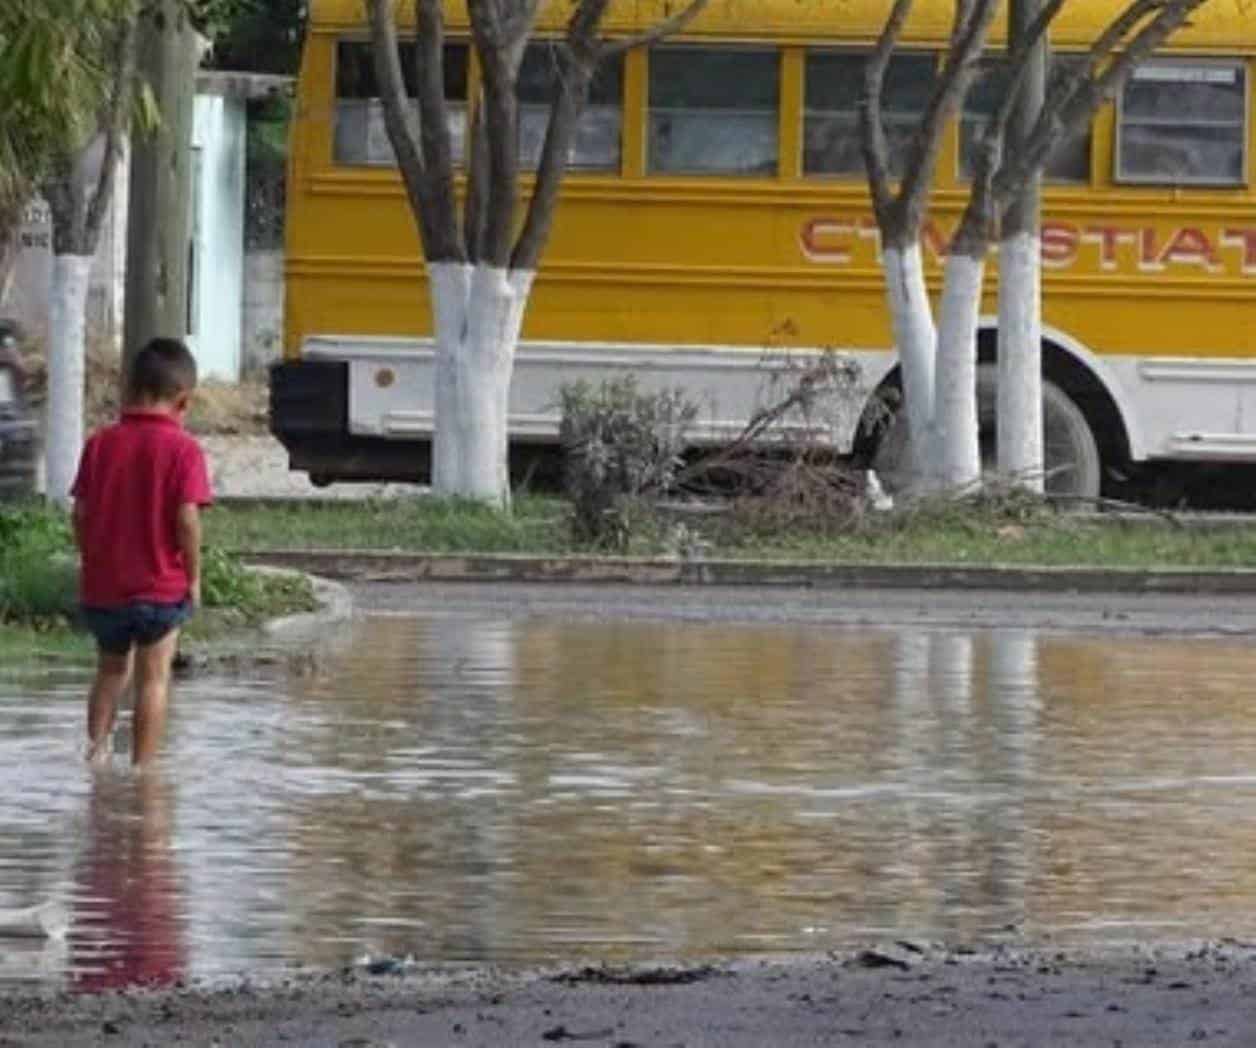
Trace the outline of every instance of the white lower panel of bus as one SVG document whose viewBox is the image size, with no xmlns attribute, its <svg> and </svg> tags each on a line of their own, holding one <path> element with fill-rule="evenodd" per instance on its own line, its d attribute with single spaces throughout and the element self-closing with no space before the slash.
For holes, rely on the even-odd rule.
<svg viewBox="0 0 1256 1048">
<path fill-rule="evenodd" d="M 1256 361 L 1240 359 L 1123 357 L 1109 359 L 1109 365 L 1126 394 L 1140 439 L 1133 441 L 1144 453 L 1134 457 L 1147 459 L 1248 462 L 1256 461 Z"/>
<path fill-rule="evenodd" d="M 781 401 L 821 350 L 789 350 L 740 347 L 686 347 L 678 350 L 661 346 L 576 343 L 520 343 L 516 358 L 508 411 L 509 433 L 517 439 L 551 443 L 557 439 L 560 421 L 559 386 L 583 380 L 595 385 L 626 373 L 636 374 L 641 391 L 681 389 L 700 411 L 691 432 L 695 443 L 717 443 L 737 436 L 756 412 Z M 429 438 L 434 420 L 432 397 L 434 350 L 429 340 L 379 337 L 317 336 L 306 339 L 302 352 L 307 359 L 349 361 L 349 428 L 352 435 L 404 439 Z M 862 377 L 855 391 L 823 397 L 809 417 L 793 416 L 789 421 L 791 436 L 805 430 L 811 442 L 849 452 L 865 400 L 893 362 L 893 353 L 857 353 Z"/>
</svg>

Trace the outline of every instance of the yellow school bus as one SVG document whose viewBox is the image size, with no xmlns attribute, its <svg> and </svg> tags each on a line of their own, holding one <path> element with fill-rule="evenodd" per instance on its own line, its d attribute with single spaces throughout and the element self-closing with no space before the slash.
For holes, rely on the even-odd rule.
<svg viewBox="0 0 1256 1048">
<path fill-rule="evenodd" d="M 571 155 L 571 167 L 525 321 L 508 413 L 513 452 L 557 439 L 556 388 L 565 381 L 634 370 L 646 385 L 683 386 L 703 408 L 694 439 L 717 441 L 761 403 L 773 360 L 835 348 L 857 358 L 869 398 L 897 383 L 897 372 L 856 126 L 863 61 L 890 7 L 888 0 L 850 0 L 840 5 L 780 0 L 716 0 L 682 35 L 630 53 L 600 72 Z M 1145 464 L 1254 461 L 1256 449 L 1256 214 L 1250 181 L 1252 69 L 1256 24 L 1233 0 L 1213 0 L 1155 57 L 1138 68 L 1118 98 L 1052 158 L 1044 186 L 1044 367 L 1049 461 L 1068 465 L 1048 487 L 1097 494 L 1105 472 Z M 431 322 L 418 239 L 382 123 L 361 0 L 313 0 L 298 90 L 288 185 L 285 358 L 272 374 L 272 426 L 290 450 L 291 464 L 316 479 L 425 479 L 433 416 Z M 924 105 L 950 29 L 950 0 L 920 0 L 888 73 L 885 101 L 887 128 L 895 156 Z M 967 196 L 966 166 L 974 135 L 1002 90 L 998 68 L 983 69 L 945 140 L 925 240 L 932 278 Z M 539 157 L 554 69 L 549 48 L 562 29 L 562 5 L 550 5 L 520 74 L 520 160 L 525 173 Z M 450 4 L 444 83 L 457 153 L 465 153 L 468 103 L 478 83 L 464 6 Z M 1053 63 L 1074 61 L 1118 9 L 1117 0 L 1066 5 L 1052 32 Z M 662 0 L 615 0 L 605 27 L 612 37 L 639 32 L 665 15 Z M 978 344 L 983 363 L 996 355 L 992 287 Z M 862 447 L 858 410 L 832 436 L 841 451 Z M 983 389 L 983 427 L 992 429 L 989 389 Z"/>
</svg>

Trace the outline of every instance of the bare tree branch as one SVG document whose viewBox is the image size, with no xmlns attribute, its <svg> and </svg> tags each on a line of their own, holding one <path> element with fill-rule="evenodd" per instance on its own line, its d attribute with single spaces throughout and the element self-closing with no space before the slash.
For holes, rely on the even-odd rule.
<svg viewBox="0 0 1256 1048">
<path fill-rule="evenodd" d="M 394 151 L 420 235 L 424 256 L 429 263 L 465 260 L 456 225 L 456 214 L 452 206 L 452 194 L 445 210 L 436 201 L 445 199 L 439 185 L 434 184 L 409 120 L 409 103 L 400 59 L 394 13 L 394 0 L 366 0 L 370 23 L 375 74 L 387 132 Z"/>
<path fill-rule="evenodd" d="M 66 150 L 59 150 L 49 161 L 47 176 L 40 187 L 40 191 L 48 205 L 52 220 L 53 250 L 55 254 L 78 254 L 79 232 L 81 209 L 78 205 L 80 198 L 74 191 L 74 159 Z"/>
<path fill-rule="evenodd" d="M 455 214 L 455 196 L 453 174 L 453 151 L 448 110 L 444 89 L 444 24 L 440 0 L 415 0 L 415 80 L 418 98 L 420 142 L 425 167 L 425 181 L 430 195 L 432 208 L 446 215 Z"/>
<path fill-rule="evenodd" d="M 647 46 L 684 30 L 708 6 L 709 0 L 691 0 L 687 7 L 642 33 L 629 37 L 606 42 L 603 46 L 603 53 L 608 56 L 623 53 L 636 47 Z"/>
<path fill-rule="evenodd" d="M 502 28 L 508 40 L 525 39 L 531 32 L 539 7 L 539 0 L 511 0 L 514 5 L 513 9 L 504 12 L 501 19 Z"/>
<path fill-rule="evenodd" d="M 468 0 L 472 30 L 483 78 L 483 130 L 487 145 L 486 209 L 480 256 L 481 261 L 493 267 L 507 268 L 511 260 L 518 178 L 518 104 L 516 89 L 519 68 L 536 13 L 536 0 L 524 0 L 517 9 L 504 13 L 496 0 Z"/>
<path fill-rule="evenodd" d="M 690 0 L 683 9 L 644 32 L 625 39 L 606 41 L 599 33 L 611 0 L 578 0 L 569 19 L 564 43 L 557 48 L 560 69 L 533 191 L 519 238 L 512 243 L 518 178 L 518 106 L 516 86 L 524 48 L 534 25 L 540 0 L 467 0 L 472 30 L 483 79 L 483 91 L 476 113 L 470 163 L 470 182 L 464 220 L 464 236 L 467 255 L 488 265 L 535 270 L 548 239 L 570 151 L 598 64 L 629 49 L 651 43 L 686 27 L 708 4 L 710 0 Z"/>
<path fill-rule="evenodd" d="M 1166 0 L 1134 0 L 1126 9 L 1121 12 L 1097 39 L 1088 52 L 1092 73 L 1096 64 L 1102 61 L 1117 48 L 1124 39 L 1145 19 L 1157 11 L 1167 6 L 1174 6 L 1171 0 L 1166 5 Z"/>
<path fill-rule="evenodd" d="M 1010 76 L 1000 103 L 978 139 L 973 165 L 972 183 L 968 202 L 956 232 L 953 245 L 955 250 L 974 256 L 984 253 L 992 236 L 997 215 L 994 180 L 1002 165 L 1008 125 L 1029 68 L 1028 57 L 1041 41 L 1066 0 L 1049 0 L 1007 57 L 1006 64 Z"/>
<path fill-rule="evenodd" d="M 558 90 L 553 101 L 541 158 L 527 216 L 512 257 L 512 268 L 535 269 L 548 237 L 571 147 L 581 114 L 586 104 L 594 67 L 577 59 L 567 45 L 559 51 L 562 68 Z"/>
<path fill-rule="evenodd" d="M 698 477 L 730 467 L 737 459 L 761 449 L 765 439 L 774 434 L 777 440 L 792 435 L 797 446 L 804 447 L 823 431 L 823 424 L 807 423 L 818 398 L 829 392 L 842 388 L 846 365 L 834 355 L 826 353 L 822 358 L 801 368 L 781 398 L 755 411 L 735 437 L 713 453 L 681 469 L 673 480 L 676 487 L 684 487 Z M 804 423 L 793 428 L 781 425 L 791 413 L 801 413 Z"/>
<path fill-rule="evenodd" d="M 594 62 L 605 55 L 592 53 L 598 48 L 600 26 L 612 0 L 581 0 L 576 5 L 568 22 L 566 33 L 567 44 L 577 50 L 589 52 Z"/>
<path fill-rule="evenodd" d="M 611 0 L 579 0 L 568 22 L 565 41 L 558 49 L 559 73 L 557 90 L 552 102 L 545 140 L 526 219 L 513 253 L 511 264 L 514 268 L 535 269 L 549 237 L 560 189 L 579 122 L 587 103 L 590 86 L 600 62 L 615 58 L 631 48 L 647 45 L 679 31 L 692 22 L 708 4 L 709 0 L 692 0 L 680 11 L 639 34 L 611 41 L 600 37 L 601 27 Z"/>
<path fill-rule="evenodd" d="M 1101 37 L 1108 48 L 1107 54 L 1100 54 L 1092 47 L 1088 70 L 1075 74 L 1073 84 L 1067 85 L 1047 100 L 1047 104 L 1024 148 L 1011 163 L 1005 163 L 994 179 L 993 190 L 996 203 L 1001 207 L 1035 171 L 1041 170 L 1059 141 L 1078 133 L 1089 124 L 1098 108 L 1116 95 L 1136 66 L 1158 49 L 1206 0 L 1136 0 Z M 1149 22 L 1145 20 L 1152 7 L 1157 11 Z M 1144 23 L 1127 39 L 1139 22 Z M 1101 72 L 1094 71 L 1106 61 Z"/>
<path fill-rule="evenodd" d="M 970 30 L 972 18 L 976 12 L 976 0 L 956 0 L 956 9 L 953 21 L 949 47 L 953 51 L 958 49 L 962 44 L 963 40 Z"/>
<path fill-rule="evenodd" d="M 611 0 L 580 0 L 569 20 L 565 42 L 558 50 L 559 71 L 557 91 L 552 101 L 545 139 L 525 223 L 515 247 L 512 262 L 514 268 L 535 269 L 548 239 L 561 185 L 579 121 L 587 103 L 590 86 L 598 64 L 608 53 L 599 39 L 600 27 Z"/>
<path fill-rule="evenodd" d="M 889 149 L 883 126 L 882 99 L 885 77 L 889 63 L 913 4 L 913 0 L 895 0 L 891 13 L 865 66 L 864 88 L 859 107 L 859 130 L 874 212 L 879 225 L 883 231 L 894 224 L 892 213 L 895 201 L 890 185 L 890 168 Z"/>
<path fill-rule="evenodd" d="M 1122 40 L 1144 20 L 1160 8 L 1164 0 L 1133 0 L 1113 21 L 1087 51 L 1084 76 L 1062 76 L 1053 80 L 1044 103 L 1043 113 L 1059 112 L 1072 101 L 1077 92 L 1085 89 L 1089 79 L 1095 75 L 1099 66 L 1120 44 Z"/>
<path fill-rule="evenodd" d="M 84 223 L 84 231 L 93 249 L 113 195 L 113 187 L 127 121 L 137 85 L 136 70 L 138 55 L 138 14 L 132 10 L 123 17 L 118 28 L 114 52 L 114 72 L 101 122 L 104 144 L 101 166 L 96 187 L 89 200 Z"/>
<path fill-rule="evenodd" d="M 1011 75 L 1005 94 L 992 125 L 988 125 L 987 130 L 992 126 L 1004 134 L 1029 69 L 1029 56 L 1042 41 L 1066 0 L 1049 0 L 1026 30 L 1023 37 L 1007 56 L 1007 66 Z"/>
<path fill-rule="evenodd" d="M 965 26 L 956 36 L 956 43 L 949 52 L 923 118 L 914 136 L 898 198 L 899 219 L 905 230 L 918 230 L 923 221 L 929 188 L 932 183 L 944 129 L 954 116 L 972 80 L 994 15 L 999 5 L 997 0 L 972 0 L 972 8 Z"/>
<path fill-rule="evenodd" d="M 472 263 L 478 263 L 482 257 L 484 232 L 488 205 L 487 192 L 489 159 L 484 117 L 484 98 L 482 90 L 475 100 L 469 116 L 467 142 L 467 186 L 464 204 L 463 233 L 467 259 Z"/>
</svg>

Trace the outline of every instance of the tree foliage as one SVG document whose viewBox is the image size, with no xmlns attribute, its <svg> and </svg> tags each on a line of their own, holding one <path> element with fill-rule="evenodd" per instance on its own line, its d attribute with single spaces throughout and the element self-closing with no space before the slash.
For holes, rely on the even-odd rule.
<svg viewBox="0 0 1256 1048">
<path fill-rule="evenodd" d="M 0 201 L 11 201 L 16 194 L 24 205 L 31 186 L 42 176 L 53 153 L 68 143 L 78 144 L 92 132 L 109 85 L 108 40 L 117 20 L 132 6 L 132 0 L 11 0 L 0 7 Z"/>
<path fill-rule="evenodd" d="M 308 11 L 308 0 L 216 0 L 211 4 L 200 4 L 203 9 L 198 22 L 202 32 L 213 40 L 213 49 L 206 63 L 213 68 L 285 75 L 296 75 Z"/>
</svg>

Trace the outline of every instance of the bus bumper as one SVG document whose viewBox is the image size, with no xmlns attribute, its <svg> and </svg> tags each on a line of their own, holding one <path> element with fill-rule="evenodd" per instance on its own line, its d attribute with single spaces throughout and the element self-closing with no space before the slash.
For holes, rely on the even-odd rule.
<svg viewBox="0 0 1256 1048">
<path fill-rule="evenodd" d="M 399 440 L 355 435 L 350 432 L 348 416 L 348 361 L 305 360 L 272 365 L 269 377 L 269 403 L 270 429 L 288 451 L 290 470 L 307 472 L 312 482 L 320 486 L 338 481 L 388 481 L 428 483 L 430 475 L 430 439 Z"/>
</svg>

